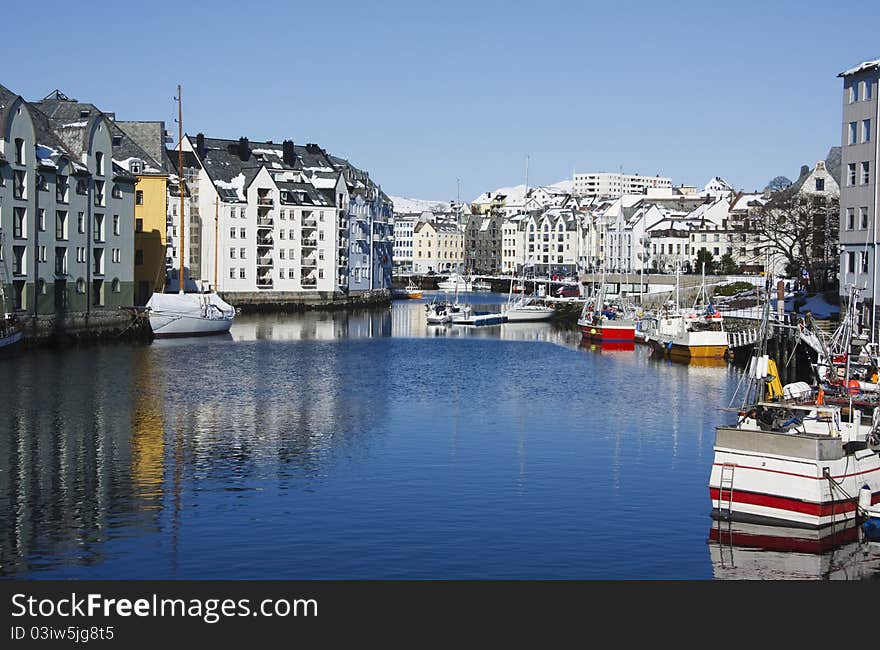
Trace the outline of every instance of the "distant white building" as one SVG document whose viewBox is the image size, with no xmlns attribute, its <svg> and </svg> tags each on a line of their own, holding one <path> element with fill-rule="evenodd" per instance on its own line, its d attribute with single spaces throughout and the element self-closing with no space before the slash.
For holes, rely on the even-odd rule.
<svg viewBox="0 0 880 650">
<path fill-rule="evenodd" d="M 580 197 L 590 196 L 611 197 L 619 197 L 625 194 L 646 194 L 649 189 L 656 188 L 672 188 L 672 182 L 670 178 L 657 176 L 653 177 L 634 174 L 599 172 L 575 174 L 573 178 L 573 195 Z"/>
</svg>

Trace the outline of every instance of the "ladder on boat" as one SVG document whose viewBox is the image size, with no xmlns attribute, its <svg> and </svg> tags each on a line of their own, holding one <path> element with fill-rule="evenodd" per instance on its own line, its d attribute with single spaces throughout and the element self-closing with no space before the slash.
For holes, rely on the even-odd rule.
<svg viewBox="0 0 880 650">
<path fill-rule="evenodd" d="M 721 471 L 719 483 L 718 510 L 719 518 L 732 519 L 732 504 L 734 488 L 735 464 L 731 463 L 723 463 L 721 467 Z M 728 491 L 725 500 L 725 489 Z"/>
</svg>

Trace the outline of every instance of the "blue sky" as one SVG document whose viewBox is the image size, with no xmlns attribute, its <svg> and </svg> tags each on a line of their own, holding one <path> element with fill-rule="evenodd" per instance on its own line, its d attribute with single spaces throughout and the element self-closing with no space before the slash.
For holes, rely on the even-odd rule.
<svg viewBox="0 0 880 650">
<path fill-rule="evenodd" d="M 388 194 L 442 200 L 455 198 L 457 177 L 461 179 L 462 200 L 470 200 L 483 191 L 523 182 L 525 158 L 530 157 L 529 185 L 552 183 L 579 171 L 623 171 L 670 176 L 675 183 L 702 184 L 717 174 L 741 189 L 760 189 L 775 175 L 796 177 L 801 164 L 813 164 L 841 141 L 842 85 L 837 73 L 863 60 L 880 57 L 880 3 L 841 4 L 810 2 L 661 3 L 513 2 L 239 2 L 217 0 L 209 3 L 90 3 L 93 11 L 53 2 L 19 4 L 6 16 L 8 44 L 1 82 L 28 99 L 38 99 L 55 89 L 131 120 L 163 119 L 174 129 L 176 84 L 183 83 L 184 130 L 219 137 L 315 142 L 368 170 Z"/>
</svg>

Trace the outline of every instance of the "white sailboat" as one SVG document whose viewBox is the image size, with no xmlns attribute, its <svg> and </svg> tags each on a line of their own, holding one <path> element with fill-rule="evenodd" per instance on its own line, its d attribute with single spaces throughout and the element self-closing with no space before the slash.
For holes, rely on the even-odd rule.
<svg viewBox="0 0 880 650">
<path fill-rule="evenodd" d="M 532 260 L 526 261 L 525 240 L 523 246 L 523 271 L 522 284 L 523 290 L 514 298 L 513 277 L 511 281 L 511 285 L 507 305 L 501 310 L 508 322 L 525 322 L 544 321 L 552 319 L 555 314 L 555 308 L 542 304 L 536 304 L 534 297 L 526 296 L 525 291 L 526 268 L 534 267 Z M 526 167 L 525 189 L 523 200 L 523 213 L 528 214 L 526 209 L 528 190 L 528 158 L 527 156 Z"/>
<path fill-rule="evenodd" d="M 181 337 L 218 334 L 228 332 L 235 316 L 235 308 L 224 301 L 216 292 L 204 293 L 185 293 L 184 252 L 185 233 L 184 212 L 185 183 L 183 173 L 181 88 L 178 84 L 178 120 L 179 130 L 178 153 L 178 168 L 180 205 L 179 280 L 179 290 L 175 293 L 154 293 L 146 305 L 152 331 L 155 337 Z"/>
<path fill-rule="evenodd" d="M 473 284 L 471 279 L 456 272 L 452 272 L 449 276 L 447 280 L 438 282 L 438 289 L 445 291 L 471 291 L 473 288 Z"/>
</svg>

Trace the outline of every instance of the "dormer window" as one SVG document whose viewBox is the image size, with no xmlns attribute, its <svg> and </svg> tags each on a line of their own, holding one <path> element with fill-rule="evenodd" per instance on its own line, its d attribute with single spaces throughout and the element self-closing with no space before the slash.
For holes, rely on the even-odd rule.
<svg viewBox="0 0 880 650">
<path fill-rule="evenodd" d="M 81 109 L 79 113 L 80 118 L 88 118 L 90 115 L 90 111 L 87 109 Z"/>
<path fill-rule="evenodd" d="M 138 160 L 134 160 L 130 162 L 129 169 L 131 173 L 136 174 L 140 174 L 143 170 L 143 163 Z"/>
<path fill-rule="evenodd" d="M 115 148 L 115 146 L 120 146 L 122 140 L 121 136 L 115 135 L 112 139 L 112 144 Z"/>
</svg>

